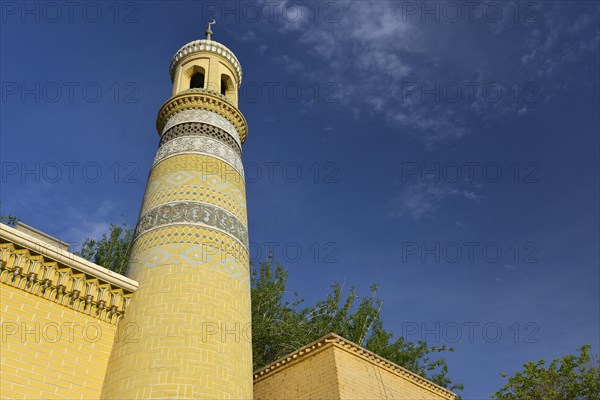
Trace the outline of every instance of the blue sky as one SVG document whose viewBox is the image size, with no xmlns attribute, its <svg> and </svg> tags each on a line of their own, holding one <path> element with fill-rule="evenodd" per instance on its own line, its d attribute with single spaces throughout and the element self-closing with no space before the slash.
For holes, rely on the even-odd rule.
<svg viewBox="0 0 600 400">
<path fill-rule="evenodd" d="M 270 251 L 290 269 L 289 287 L 310 302 L 322 298 L 334 281 L 355 287 L 366 296 L 370 283 L 378 283 L 386 326 L 398 335 L 456 347 L 448 357 L 451 379 L 465 384 L 464 399 L 484 399 L 503 384 L 499 372 L 515 373 L 525 361 L 560 357 L 589 342 L 599 351 L 599 99 L 599 11 L 597 2 L 478 2 L 470 7 L 461 2 L 198 2 L 156 1 L 148 2 L 80 2 L 72 9 L 62 3 L 2 2 L 1 211 L 73 244 L 74 249 L 86 236 L 99 237 L 112 221 L 135 224 L 151 163 L 158 144 L 155 121 L 159 107 L 170 96 L 169 61 L 182 44 L 202 38 L 206 19 L 217 18 L 214 37 L 236 53 L 244 72 L 239 105 L 250 126 L 244 150 L 252 259 L 265 259 Z"/>
</svg>

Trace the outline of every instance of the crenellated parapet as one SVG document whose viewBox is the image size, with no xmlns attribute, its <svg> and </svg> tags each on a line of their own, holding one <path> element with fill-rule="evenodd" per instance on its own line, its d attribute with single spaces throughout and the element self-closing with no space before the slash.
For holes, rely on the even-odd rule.
<svg viewBox="0 0 600 400">
<path fill-rule="evenodd" d="M 81 312 L 115 325 L 125 313 L 130 300 L 138 286 L 137 282 L 115 273 L 66 251 L 0 223 L 0 283 L 14 287 L 40 297 L 49 301 Z"/>
</svg>

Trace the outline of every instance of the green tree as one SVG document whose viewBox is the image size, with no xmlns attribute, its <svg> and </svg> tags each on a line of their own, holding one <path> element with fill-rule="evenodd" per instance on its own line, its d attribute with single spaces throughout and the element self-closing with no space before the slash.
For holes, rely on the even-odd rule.
<svg viewBox="0 0 600 400">
<path fill-rule="evenodd" d="M 492 399 L 507 400 L 526 400 L 530 399 L 559 400 L 600 400 L 600 358 L 597 354 L 594 358 L 591 353 L 591 346 L 587 344 L 578 349 L 579 355 L 568 355 L 556 359 L 546 368 L 544 359 L 535 363 L 531 361 L 523 365 L 524 369 L 508 379 L 508 383 L 492 395 Z M 507 377 L 503 372 L 500 376 Z"/>
<path fill-rule="evenodd" d="M 17 217 L 11 214 L 7 214 L 9 215 L 0 215 L 0 223 L 2 223 L 11 227 L 14 227 L 19 220 Z"/>
<path fill-rule="evenodd" d="M 425 341 L 410 342 L 401 337 L 394 339 L 393 333 L 384 329 L 380 313 L 384 302 L 377 297 L 377 285 L 372 285 L 370 296 L 360 297 L 354 287 L 350 289 L 347 295 L 343 297 L 343 286 L 337 283 L 332 285 L 332 292 L 313 306 L 301 307 L 303 300 L 296 294 L 286 291 L 287 271 L 279 264 L 273 267 L 268 260 L 253 268 L 251 277 L 252 301 L 253 356 L 255 370 L 329 333 L 334 332 L 393 362 L 398 364 L 444 387 L 454 390 L 463 390 L 463 385 L 453 384 L 448 376 L 448 367 L 444 357 L 438 353 L 454 350 L 445 346 L 429 346 Z"/>
<path fill-rule="evenodd" d="M 90 238 L 86 238 L 80 251 L 76 252 L 76 254 L 95 263 L 120 274 L 125 274 L 134 233 L 134 229 L 129 227 L 125 224 L 120 225 L 111 224 L 108 232 L 103 234 L 101 240 L 95 240 Z"/>
<path fill-rule="evenodd" d="M 296 293 L 287 293 L 285 286 L 288 276 L 287 272 L 280 264 L 273 270 L 269 262 L 265 262 L 256 267 L 251 268 L 251 297 L 252 319 L 253 355 L 253 365 L 255 370 L 286 354 L 291 352 L 307 343 L 304 336 L 297 329 L 302 322 L 301 316 L 297 310 L 302 301 Z M 285 299 L 291 297 L 291 302 Z"/>
</svg>

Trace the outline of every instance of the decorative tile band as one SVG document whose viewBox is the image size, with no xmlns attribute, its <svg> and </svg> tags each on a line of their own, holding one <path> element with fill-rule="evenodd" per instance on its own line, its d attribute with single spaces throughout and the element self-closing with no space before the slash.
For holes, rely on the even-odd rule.
<svg viewBox="0 0 600 400">
<path fill-rule="evenodd" d="M 178 112 L 168 119 L 161 133 L 164 134 L 171 128 L 176 125 L 193 122 L 209 124 L 221 129 L 233 137 L 236 142 L 241 148 L 241 144 L 239 134 L 234 126 L 227 119 L 216 113 L 208 110 L 198 109 L 189 109 Z"/>
<path fill-rule="evenodd" d="M 146 193 L 140 214 L 144 214 L 151 209 L 162 204 L 178 201 L 197 201 L 212 204 L 218 207 L 226 209 L 231 212 L 242 221 L 247 221 L 246 205 L 243 196 L 237 196 L 235 200 L 221 191 L 208 187 L 198 187 L 194 185 L 181 185 L 172 187 L 162 187 L 161 190 L 155 190 Z"/>
<path fill-rule="evenodd" d="M 152 209 L 140 217 L 136 231 L 136 238 L 144 233 L 155 228 L 163 226 L 184 224 L 204 226 L 220 230 L 234 237 L 243 245 L 248 249 L 248 234 L 245 224 L 229 212 L 209 204 L 198 202 L 175 202 L 162 205 Z"/>
<path fill-rule="evenodd" d="M 172 127 L 161 136 L 159 147 L 172 140 L 178 137 L 189 136 L 204 136 L 213 138 L 227 144 L 240 158 L 242 155 L 242 150 L 238 143 L 230 134 L 215 126 L 204 123 L 193 122 L 191 123 L 182 123 Z"/>
<path fill-rule="evenodd" d="M 144 270 L 162 267 L 170 267 L 182 265 L 196 267 L 218 270 L 227 274 L 230 278 L 247 282 L 249 281 L 249 272 L 248 263 L 243 262 L 242 258 L 231 255 L 229 251 L 221 251 L 223 244 L 215 242 L 210 243 L 197 242 L 193 243 L 171 243 L 141 250 L 136 249 L 135 257 L 130 260 L 128 273 L 133 274 L 139 279 L 139 274 Z"/>
<path fill-rule="evenodd" d="M 171 157 L 156 165 L 151 171 L 146 190 L 146 194 L 164 189 L 168 187 L 172 187 L 186 185 L 194 185 L 198 187 L 208 187 L 221 191 L 232 199 L 236 201 L 245 203 L 245 182 L 237 171 L 227 163 L 218 160 L 213 157 L 201 154 L 179 154 Z"/>
<path fill-rule="evenodd" d="M 189 153 L 204 154 L 217 157 L 232 166 L 244 179 L 244 172 L 241 158 L 227 145 L 217 140 L 208 137 L 198 136 L 189 136 L 176 138 L 166 143 L 162 146 L 158 150 L 153 163 L 154 166 L 163 160 L 171 156 L 180 154 Z"/>
<path fill-rule="evenodd" d="M 175 257 L 179 252 L 167 249 L 175 248 L 177 244 L 192 245 L 202 245 L 220 250 L 219 256 L 227 258 L 232 257 L 247 268 L 249 263 L 249 254 L 248 249 L 237 240 L 230 235 L 215 229 L 211 229 L 203 226 L 187 225 L 172 225 L 159 229 L 151 230 L 135 239 L 132 249 L 132 255 L 136 255 L 131 261 L 138 265 L 134 268 L 140 268 L 142 269 L 153 266 L 145 263 L 146 260 L 137 256 L 137 254 L 141 254 L 156 249 L 167 251 L 170 255 L 169 257 Z M 128 276 L 136 277 L 130 273 L 132 270 L 128 269 Z"/>
</svg>

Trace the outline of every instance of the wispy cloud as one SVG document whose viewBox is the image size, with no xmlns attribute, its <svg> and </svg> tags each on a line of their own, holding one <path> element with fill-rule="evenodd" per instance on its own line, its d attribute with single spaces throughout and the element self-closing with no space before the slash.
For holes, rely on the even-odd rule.
<svg viewBox="0 0 600 400">
<path fill-rule="evenodd" d="M 381 118 L 400 133 L 420 136 L 426 147 L 431 148 L 440 143 L 463 138 L 469 134 L 480 121 L 492 121 L 513 117 L 521 117 L 535 111 L 536 105 L 552 97 L 554 92 L 565 90 L 565 86 L 549 80 L 565 69 L 582 63 L 582 58 L 589 57 L 592 63 L 585 74 L 564 74 L 584 82 L 597 76 L 598 61 L 596 56 L 599 34 L 588 14 L 589 8 L 576 9 L 567 18 L 562 4 L 535 3 L 535 21 L 514 20 L 514 5 L 501 3 L 503 19 L 492 24 L 479 13 L 474 20 L 455 23 L 446 21 L 423 23 L 419 16 L 405 18 L 402 2 L 335 2 L 340 17 L 336 23 L 314 22 L 308 19 L 280 19 L 279 31 L 297 42 L 296 50 L 307 52 L 294 57 L 314 57 L 310 71 L 290 55 L 280 56 L 274 61 L 284 64 L 288 73 L 296 76 L 305 75 L 312 79 L 336 82 L 341 89 L 340 103 L 357 118 Z M 457 85 L 461 92 L 460 101 L 454 101 L 448 98 Z M 424 88 L 407 97 L 407 83 Z M 487 44 L 492 40 L 497 44 L 493 48 Z M 313 15 L 308 10 L 303 16 Z"/>
<path fill-rule="evenodd" d="M 252 42 L 256 40 L 257 39 L 257 35 L 254 31 L 250 30 L 238 36 L 239 40 L 240 40 L 244 42 Z"/>
<path fill-rule="evenodd" d="M 261 55 L 265 54 L 268 48 L 268 45 L 262 44 L 257 47 L 256 52 Z"/>
<path fill-rule="evenodd" d="M 283 65 L 287 72 L 294 75 L 300 73 L 306 73 L 307 69 L 304 64 L 297 60 L 291 58 L 285 54 L 275 57 L 274 59 L 278 64 Z"/>
<path fill-rule="evenodd" d="M 390 202 L 389 206 L 388 217 L 393 218 L 400 217 L 409 218 L 417 221 L 426 218 L 432 217 L 446 199 L 451 197 L 464 199 L 477 202 L 484 197 L 472 191 L 449 187 L 448 185 L 440 183 L 426 183 L 420 182 L 406 185 L 402 192 Z"/>
<path fill-rule="evenodd" d="M 100 199 L 96 202 L 84 204 L 72 202 L 66 186 L 62 185 L 40 182 L 32 184 L 23 184 L 9 197 L 3 198 L 2 208 L 4 213 L 11 213 L 26 223 L 72 245 L 71 251 L 78 250 L 82 242 L 87 238 L 99 239 L 108 229 L 111 222 L 116 223 L 117 206 L 112 200 Z M 68 204 L 66 207 L 58 206 Z"/>
<path fill-rule="evenodd" d="M 109 200 L 105 200 L 97 204 L 96 208 L 90 211 L 80 209 L 75 206 L 71 206 L 65 214 L 65 223 L 62 229 L 56 233 L 60 239 L 72 244 L 76 247 L 80 246 L 83 240 L 87 238 L 98 239 L 102 237 L 102 235 L 108 231 L 110 223 L 115 221 L 111 220 L 112 213 L 115 209 L 115 204 Z M 78 250 L 77 248 L 72 248 L 73 251 Z"/>
</svg>

